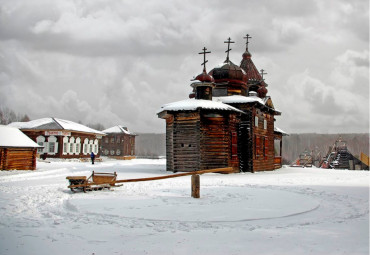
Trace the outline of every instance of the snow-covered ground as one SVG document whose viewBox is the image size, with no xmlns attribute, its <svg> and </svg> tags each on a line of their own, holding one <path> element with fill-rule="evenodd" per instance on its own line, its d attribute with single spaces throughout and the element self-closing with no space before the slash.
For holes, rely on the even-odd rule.
<svg viewBox="0 0 370 255">
<path fill-rule="evenodd" d="M 68 183 L 65 177 L 71 175 L 90 175 L 92 170 L 100 172 L 118 172 L 118 179 L 147 177 L 170 174 L 165 171 L 165 160 L 136 160 L 127 161 L 106 160 L 94 164 L 78 162 L 54 161 L 50 163 L 38 162 L 36 171 L 0 171 L 0 254 L 93 254 L 97 255 L 116 254 L 323 254 L 369 254 L 369 171 L 328 170 L 313 168 L 283 168 L 272 172 L 246 173 L 225 175 L 217 174 L 206 174 L 201 176 L 201 199 L 195 199 L 190 196 L 190 176 L 155 181 L 128 183 L 110 190 L 81 193 L 73 193 L 67 188 Z"/>
</svg>

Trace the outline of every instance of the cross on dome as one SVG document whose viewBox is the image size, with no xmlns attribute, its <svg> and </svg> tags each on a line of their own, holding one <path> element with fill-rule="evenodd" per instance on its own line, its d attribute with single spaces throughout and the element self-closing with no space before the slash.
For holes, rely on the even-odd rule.
<svg viewBox="0 0 370 255">
<path fill-rule="evenodd" d="M 232 39 L 230 37 L 227 39 L 228 40 L 223 42 L 228 44 L 228 49 L 224 52 L 227 53 L 227 57 L 226 62 L 229 62 L 229 52 L 231 51 L 230 46 L 231 43 L 236 43 L 230 40 Z"/>
<path fill-rule="evenodd" d="M 246 37 L 242 37 L 245 39 L 246 39 L 246 50 L 248 50 L 249 39 L 253 38 L 248 34 L 247 33 Z"/>
<path fill-rule="evenodd" d="M 207 64 L 208 60 L 206 60 L 206 54 L 211 53 L 211 51 L 207 51 L 207 48 L 205 47 L 201 50 L 204 51 L 197 54 L 203 54 L 203 63 L 201 65 L 205 66 L 203 68 L 203 72 L 206 72 L 206 62 Z"/>
<path fill-rule="evenodd" d="M 264 72 L 266 70 L 262 69 L 260 71 L 262 78 L 263 81 L 265 79 L 263 78 L 265 74 L 268 74 Z"/>
</svg>

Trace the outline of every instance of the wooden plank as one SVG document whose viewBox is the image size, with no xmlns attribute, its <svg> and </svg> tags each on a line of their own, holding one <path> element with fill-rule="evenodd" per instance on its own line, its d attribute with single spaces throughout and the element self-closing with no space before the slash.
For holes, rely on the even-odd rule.
<svg viewBox="0 0 370 255">
<path fill-rule="evenodd" d="M 113 183 L 106 183 L 109 184 L 122 183 L 135 182 L 150 181 L 166 179 L 179 177 L 197 174 L 214 173 L 230 173 L 234 172 L 233 168 L 231 167 L 227 167 L 223 168 L 220 168 L 204 170 L 201 170 L 190 172 L 176 174 L 172 174 L 170 175 L 153 177 L 143 178 L 131 179 L 117 180 Z M 97 183 L 91 182 L 91 183 L 79 185 L 70 185 L 69 188 L 74 188 L 88 186 L 93 185 L 97 185 Z"/>
</svg>

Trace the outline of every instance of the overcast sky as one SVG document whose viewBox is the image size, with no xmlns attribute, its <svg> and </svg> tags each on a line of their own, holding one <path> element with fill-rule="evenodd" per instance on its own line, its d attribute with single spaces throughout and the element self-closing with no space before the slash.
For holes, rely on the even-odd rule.
<svg viewBox="0 0 370 255">
<path fill-rule="evenodd" d="M 18 113 L 28 114 L 31 119 L 54 117 L 85 123 L 102 123 L 106 128 L 120 124 L 135 132 L 165 132 L 165 121 L 157 117 L 156 113 L 162 104 L 186 99 L 191 91 L 190 80 L 202 71 L 202 56 L 198 54 L 205 45 L 212 53 L 208 55 L 207 71 L 225 60 L 227 46 L 223 43 L 229 36 L 234 42 L 230 56 L 232 62 L 239 65 L 245 48 L 244 36 L 248 33 L 252 36 L 249 46 L 253 61 L 259 70 L 263 68 L 268 73 L 265 77 L 270 95 L 276 108 L 283 112 L 277 119 L 277 126 L 289 133 L 306 132 L 328 133 L 369 132 L 369 0 L 324 0 L 237 0 L 214 0 L 210 1 L 194 0 L 152 0 L 148 1 L 88 0 L 0 0 L 0 106 L 9 108 Z"/>
</svg>

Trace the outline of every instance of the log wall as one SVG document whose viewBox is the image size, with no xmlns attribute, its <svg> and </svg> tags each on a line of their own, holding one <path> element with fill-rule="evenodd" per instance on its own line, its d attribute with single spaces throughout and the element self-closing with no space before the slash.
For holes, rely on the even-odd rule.
<svg viewBox="0 0 370 255">
<path fill-rule="evenodd" d="M 272 111 L 263 110 L 252 104 L 233 104 L 233 106 L 247 113 L 248 117 L 244 117 L 245 119 L 241 122 L 245 125 L 244 129 L 250 129 L 249 132 L 250 132 L 249 137 L 243 137 L 248 143 L 249 150 L 246 145 L 239 145 L 245 149 L 240 153 L 245 153 L 243 160 L 245 162 L 249 162 L 246 166 L 245 171 L 259 171 L 274 170 L 275 168 L 274 160 L 275 156 L 274 147 L 274 115 Z M 264 128 L 264 120 L 268 121 L 267 122 L 267 129 Z M 258 128 L 255 124 L 256 117 L 258 117 Z M 251 158 L 249 161 L 248 157 Z"/>
<path fill-rule="evenodd" d="M 231 151 L 230 144 L 231 146 L 230 133 L 228 127 L 228 123 L 226 117 L 222 115 L 218 114 L 209 114 L 211 113 L 202 115 L 200 133 L 200 141 L 201 147 L 200 152 L 201 156 L 200 169 L 207 169 L 227 167 L 229 163 L 230 155 Z"/>
<path fill-rule="evenodd" d="M 36 149 L 32 148 L 0 148 L 0 169 L 3 170 L 35 170 L 36 168 Z"/>
<path fill-rule="evenodd" d="M 174 119 L 172 127 L 173 135 L 172 139 L 172 143 L 173 171 L 183 171 L 187 172 L 194 171 L 201 169 L 200 166 L 200 157 L 199 153 L 200 147 L 200 135 L 199 131 L 200 121 L 200 117 L 199 112 L 192 112 L 188 113 L 184 112 L 179 112 L 174 115 Z"/>
<path fill-rule="evenodd" d="M 253 169 L 255 171 L 275 170 L 274 160 L 275 156 L 274 149 L 274 115 L 269 113 L 263 112 L 258 109 L 253 109 L 253 115 L 252 119 L 253 123 L 253 141 L 254 145 Z M 258 118 L 258 126 L 255 125 L 255 116 L 259 117 Z M 268 121 L 267 122 L 267 129 L 264 128 L 264 120 Z"/>
</svg>

